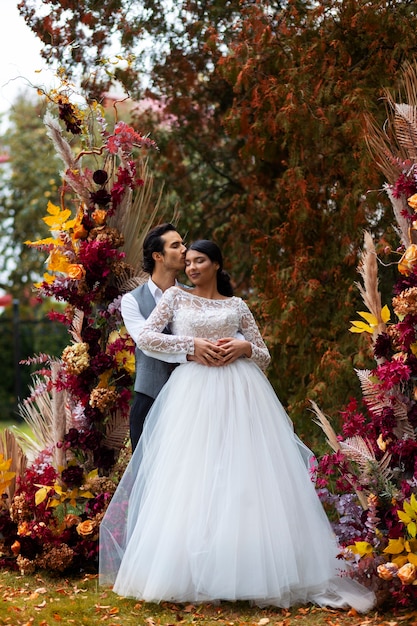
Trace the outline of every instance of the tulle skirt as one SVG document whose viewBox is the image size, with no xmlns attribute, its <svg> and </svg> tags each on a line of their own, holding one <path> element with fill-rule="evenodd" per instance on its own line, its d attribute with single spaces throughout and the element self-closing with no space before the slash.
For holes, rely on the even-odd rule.
<svg viewBox="0 0 417 626">
<path fill-rule="evenodd" d="M 329 522 L 315 491 L 308 468 L 310 452 L 294 434 L 292 424 L 265 376 L 254 363 L 245 358 L 227 366 L 215 369 L 190 362 L 176 368 L 155 402 L 146 420 L 143 434 L 107 511 L 100 528 L 100 584 L 112 584 L 116 593 L 149 601 L 191 602 L 249 600 L 261 606 L 271 605 L 286 607 L 310 602 L 337 607 L 353 606 L 363 613 L 373 607 L 374 594 L 346 576 L 344 561 L 337 558 L 339 550 Z"/>
</svg>

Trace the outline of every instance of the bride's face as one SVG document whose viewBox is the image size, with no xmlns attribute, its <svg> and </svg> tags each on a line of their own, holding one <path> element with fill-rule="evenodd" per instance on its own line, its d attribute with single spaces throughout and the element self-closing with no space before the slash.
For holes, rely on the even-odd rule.
<svg viewBox="0 0 417 626">
<path fill-rule="evenodd" d="M 185 265 L 185 273 L 192 283 L 197 286 L 208 285 L 217 281 L 217 272 L 219 265 L 211 260 L 207 255 L 195 250 L 188 250 L 186 254 Z"/>
</svg>

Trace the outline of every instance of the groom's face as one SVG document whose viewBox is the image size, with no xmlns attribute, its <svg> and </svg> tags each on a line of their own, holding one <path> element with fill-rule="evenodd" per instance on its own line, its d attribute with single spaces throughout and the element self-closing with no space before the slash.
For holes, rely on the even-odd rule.
<svg viewBox="0 0 417 626">
<path fill-rule="evenodd" d="M 182 238 L 178 232 L 174 231 L 168 231 L 161 237 L 164 242 L 163 255 L 163 264 L 167 270 L 171 270 L 180 271 L 184 270 L 185 264 L 186 247 L 183 242 Z"/>
</svg>

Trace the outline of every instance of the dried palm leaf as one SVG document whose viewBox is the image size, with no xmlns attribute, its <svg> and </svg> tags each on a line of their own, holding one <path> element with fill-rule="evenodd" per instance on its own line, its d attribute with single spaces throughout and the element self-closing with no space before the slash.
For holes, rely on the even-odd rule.
<svg viewBox="0 0 417 626">
<path fill-rule="evenodd" d="M 29 386 L 30 396 L 19 404 L 18 411 L 21 416 L 30 427 L 32 436 L 21 433 L 16 435 L 19 442 L 31 463 L 42 450 L 49 449 L 52 453 L 55 467 L 63 466 L 63 458 L 61 450 L 55 444 L 62 439 L 65 432 L 66 413 L 65 399 L 66 391 L 59 392 L 55 390 L 51 395 L 46 386 L 39 378 L 34 377 L 34 386 Z M 53 376 L 57 375 L 57 369 Z"/>
<path fill-rule="evenodd" d="M 417 157 L 417 107 L 409 104 L 402 104 L 392 103 L 394 114 L 394 127 L 397 140 L 401 147 L 406 153 L 409 159 L 416 163 Z"/>
<path fill-rule="evenodd" d="M 15 477 L 7 488 L 7 492 L 9 497 L 9 502 L 13 498 L 16 486 L 16 482 L 17 478 L 23 476 L 28 463 L 27 458 L 13 431 L 9 429 L 5 429 L 0 434 L 0 452 L 5 460 L 12 459 L 9 471 L 10 471 L 15 473 Z"/>
<path fill-rule="evenodd" d="M 366 118 L 365 141 L 376 165 L 380 169 L 388 183 L 393 184 L 398 178 L 402 170 L 402 163 L 407 159 L 407 155 L 401 151 L 401 147 L 397 143 L 390 118 L 391 112 L 387 109 L 388 120 L 382 129 L 372 118 Z"/>
<path fill-rule="evenodd" d="M 344 455 L 352 461 L 356 462 L 364 473 L 368 473 L 371 465 L 376 465 L 376 457 L 370 442 L 359 435 L 356 435 L 345 440 L 340 442 L 340 448 Z"/>
<path fill-rule="evenodd" d="M 384 409 L 391 406 L 390 398 L 387 398 L 380 388 L 371 378 L 373 374 L 371 370 L 365 369 L 362 370 L 354 369 L 359 379 L 364 399 L 369 409 L 377 415 L 380 415 Z"/>
<path fill-rule="evenodd" d="M 129 417 L 120 410 L 116 410 L 106 422 L 106 426 L 104 440 L 103 442 L 106 447 L 118 451 L 124 447 L 129 433 Z"/>
<path fill-rule="evenodd" d="M 124 242 L 122 249 L 126 256 L 125 257 L 126 262 L 134 268 L 136 274 L 140 274 L 141 270 L 142 252 L 143 241 L 154 222 L 158 213 L 162 196 L 162 188 L 155 203 L 153 200 L 153 177 L 149 170 L 147 160 L 141 161 L 141 166 L 138 176 L 142 179 L 144 184 L 131 195 L 131 192 L 126 193 L 122 203 L 115 214 L 109 219 L 109 226 L 116 228 L 123 234 Z"/>
<path fill-rule="evenodd" d="M 365 231 L 364 235 L 365 247 L 358 267 L 358 271 L 362 278 L 363 284 L 357 282 L 355 283 L 359 290 L 365 305 L 378 321 L 378 325 L 374 331 L 374 337 L 382 332 L 386 329 L 386 325 L 383 320 L 381 312 L 382 308 L 381 301 L 381 295 L 378 289 L 378 272 L 377 257 L 372 237 L 369 232 Z"/>
<path fill-rule="evenodd" d="M 376 163 L 390 184 L 394 183 L 402 171 L 404 162 L 409 161 L 413 163 L 417 162 L 417 62 L 403 64 L 401 79 L 401 84 L 397 94 L 393 94 L 389 91 L 385 90 L 385 99 L 387 110 L 387 120 L 382 130 L 373 118 L 368 117 L 365 138 Z"/>
<path fill-rule="evenodd" d="M 44 117 L 44 125 L 45 125 L 47 134 L 52 141 L 56 151 L 64 163 L 67 169 L 73 169 L 75 165 L 75 158 L 72 150 L 69 144 L 63 136 L 61 127 L 57 119 L 52 115 L 50 111 L 47 111 Z"/>
<path fill-rule="evenodd" d="M 390 467 L 391 457 L 392 459 L 392 454 L 388 452 L 385 452 L 384 456 L 383 456 L 378 463 L 379 471 L 380 474 L 384 480 L 388 480 L 390 479 L 392 475 L 392 471 Z"/>
<path fill-rule="evenodd" d="M 318 420 L 314 420 L 322 429 L 326 435 L 329 446 L 336 452 L 341 451 L 341 444 L 337 436 L 328 419 L 314 401 L 310 400 L 313 412 L 314 412 Z M 361 505 L 364 510 L 368 509 L 367 498 L 365 493 L 357 489 L 356 481 L 349 475 L 344 475 L 344 478 L 350 483 L 356 494 Z"/>
<path fill-rule="evenodd" d="M 121 293 L 123 294 L 133 290 L 147 281 L 149 276 L 147 273 L 143 272 L 138 275 L 133 277 L 129 276 L 124 276 L 122 275 L 117 278 L 117 285 Z"/>
<path fill-rule="evenodd" d="M 416 436 L 413 427 L 409 421 L 407 405 L 401 401 L 399 393 L 393 393 L 393 389 L 386 393 L 381 387 L 371 380 L 372 374 L 371 370 L 355 370 L 360 382 L 364 399 L 370 411 L 379 417 L 384 410 L 388 408 L 392 410 L 396 419 L 396 426 L 393 430 L 394 434 L 399 438 L 407 438 L 415 440 Z"/>
<path fill-rule="evenodd" d="M 406 199 L 402 196 L 399 198 L 394 197 L 392 190 L 387 186 L 386 186 L 385 190 L 390 200 L 393 210 L 397 225 L 396 231 L 400 239 L 402 245 L 404 245 L 406 249 L 411 243 L 409 225 L 409 221 L 404 217 L 403 213 L 408 211 L 408 205 Z"/>
<path fill-rule="evenodd" d="M 69 332 L 72 337 L 74 342 L 78 343 L 82 343 L 83 340 L 81 335 L 83 322 L 84 318 L 84 312 L 78 309 L 76 309 L 73 316 L 71 323 L 71 328 L 70 326 Z"/>
<path fill-rule="evenodd" d="M 339 440 L 338 440 L 337 436 L 328 419 L 314 401 L 310 400 L 311 406 L 312 404 L 312 409 L 317 419 L 312 420 L 321 427 L 325 434 L 327 438 L 326 440 L 329 446 L 336 452 L 341 449 Z"/>
</svg>

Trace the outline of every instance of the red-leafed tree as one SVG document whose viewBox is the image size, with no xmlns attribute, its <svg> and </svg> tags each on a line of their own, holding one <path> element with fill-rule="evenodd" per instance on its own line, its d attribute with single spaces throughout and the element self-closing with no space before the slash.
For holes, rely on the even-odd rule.
<svg viewBox="0 0 417 626">
<path fill-rule="evenodd" d="M 393 88 L 401 62 L 416 55 L 417 10 L 413 2 L 379 0 L 372 3 L 361 0 L 313 2 L 299 1 L 254 3 L 247 0 L 184 1 L 173 4 L 150 0 L 132 4 L 121 0 L 103 3 L 67 0 L 22 0 L 19 7 L 27 22 L 45 44 L 45 56 L 81 73 L 84 91 L 94 97 L 109 88 L 110 76 L 101 70 L 117 35 L 124 60 L 113 73 L 129 94 L 138 99 L 145 93 L 159 103 L 161 112 L 137 113 L 142 132 L 150 130 L 161 151 L 152 164 L 157 176 L 165 183 L 166 203 L 178 206 L 180 228 L 191 238 L 212 235 L 223 245 L 239 290 L 250 295 L 264 321 L 263 327 L 274 358 L 270 376 L 279 394 L 296 419 L 306 415 L 306 398 L 313 398 L 329 411 L 342 405 L 356 384 L 351 363 L 361 365 L 367 353 L 357 355 L 357 347 L 347 331 L 348 320 L 357 306 L 356 265 L 364 227 L 381 239 L 390 220 L 385 198 L 377 193 L 382 181 L 369 156 L 364 133 L 364 114 L 371 111 L 382 124 L 385 113 L 380 100 L 385 88 Z"/>
</svg>

